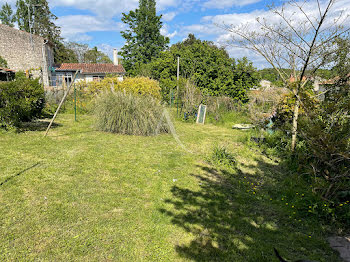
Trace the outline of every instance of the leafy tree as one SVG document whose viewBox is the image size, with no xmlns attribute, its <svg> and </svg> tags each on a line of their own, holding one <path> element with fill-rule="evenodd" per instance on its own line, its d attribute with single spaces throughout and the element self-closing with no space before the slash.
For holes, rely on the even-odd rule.
<svg viewBox="0 0 350 262">
<path fill-rule="evenodd" d="M 7 61 L 3 58 L 0 56 L 0 67 L 7 68 L 8 66 Z"/>
<path fill-rule="evenodd" d="M 246 91 L 259 83 L 259 74 L 250 62 L 246 58 L 239 60 L 231 59 L 225 49 L 215 46 L 212 42 L 196 39 L 194 35 L 190 34 L 188 38 L 184 41 L 174 45 L 168 50 L 161 53 L 159 58 L 154 60 L 147 66 L 152 77 L 160 81 L 164 97 L 168 95 L 171 89 L 176 88 L 177 57 L 180 57 L 180 68 L 181 76 L 185 78 L 191 78 L 195 82 L 197 86 L 204 94 L 214 96 L 224 95 L 245 101 L 247 100 Z"/>
<path fill-rule="evenodd" d="M 350 41 L 349 36 L 345 36 L 347 37 L 340 37 L 335 40 L 336 51 L 334 52 L 332 58 L 331 56 L 331 61 L 335 63 L 334 67 L 332 69 L 333 75 L 338 76 L 342 78 L 347 78 L 350 71 L 350 54 L 349 56 L 350 50 Z"/>
<path fill-rule="evenodd" d="M 55 52 L 55 61 L 57 62 L 62 60 L 62 57 L 68 56 L 66 51 L 62 43 L 62 39 L 60 36 L 61 31 L 60 27 L 56 26 L 54 22 L 57 18 L 50 10 L 47 0 L 17 0 L 16 5 L 17 9 L 16 14 L 16 20 L 18 23 L 19 29 L 41 36 L 51 41 L 55 46 L 54 50 Z"/>
<path fill-rule="evenodd" d="M 274 86 L 276 86 L 280 87 L 284 86 L 284 84 L 280 77 L 280 76 L 277 71 L 273 68 L 264 68 L 266 69 L 259 70 L 259 72 L 261 76 L 262 79 L 270 81 Z"/>
<path fill-rule="evenodd" d="M 39 35 L 50 40 L 50 41 L 54 42 L 58 40 L 61 40 L 60 35 L 60 28 L 53 23 L 57 18 L 50 10 L 47 0 L 17 0 L 16 5 L 17 8 L 16 17 L 18 23 L 19 29 L 29 32 L 32 31 L 33 34 Z"/>
<path fill-rule="evenodd" d="M 0 17 L 1 23 L 7 25 L 11 27 L 14 27 L 14 24 L 15 18 L 13 14 L 13 11 L 11 7 L 8 3 L 5 3 L 2 7 L 0 11 Z"/>
<path fill-rule="evenodd" d="M 75 52 L 71 49 L 65 46 L 63 43 L 59 42 L 56 44 L 55 53 L 55 62 L 58 63 L 78 63 L 79 61 L 77 56 Z"/>
<path fill-rule="evenodd" d="M 100 51 L 98 51 L 97 47 L 95 47 L 92 49 L 87 51 L 84 55 L 84 63 L 102 64 L 109 63 L 113 63 L 109 57 L 107 55 Z"/>
<path fill-rule="evenodd" d="M 73 51 L 79 63 L 84 63 L 84 57 L 85 55 L 89 50 L 90 49 L 88 45 L 86 44 L 82 44 L 74 42 L 67 42 L 69 43 L 65 43 L 65 47 L 68 49 Z"/>
<path fill-rule="evenodd" d="M 126 41 L 126 45 L 122 49 L 121 55 L 123 56 L 125 69 L 131 74 L 136 74 L 135 69 L 138 65 L 149 63 L 153 58 L 157 58 L 162 51 L 166 49 L 169 42 L 169 38 L 163 36 L 160 32 L 162 26 L 161 17 L 156 15 L 156 4 L 155 0 L 139 0 L 139 8 L 134 11 L 131 11 L 127 14 L 123 13 L 122 20 L 129 28 L 121 33 L 123 37 Z"/>
</svg>

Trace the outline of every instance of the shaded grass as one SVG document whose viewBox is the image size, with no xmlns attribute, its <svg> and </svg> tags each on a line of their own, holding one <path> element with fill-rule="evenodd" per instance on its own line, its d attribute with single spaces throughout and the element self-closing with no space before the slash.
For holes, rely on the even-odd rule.
<svg viewBox="0 0 350 262">
<path fill-rule="evenodd" d="M 0 261 L 30 261 L 34 260 L 51 261 L 263 261 L 274 261 L 273 247 L 278 248 L 283 256 L 290 258 L 308 257 L 321 261 L 338 261 L 336 255 L 326 246 L 324 230 L 316 224 L 310 224 L 305 221 L 296 225 L 277 199 L 280 193 L 279 186 L 284 175 L 282 167 L 241 143 L 244 132 L 208 125 L 197 125 L 177 122 L 177 132 L 183 142 L 193 154 L 186 153 L 176 143 L 170 134 L 153 137 L 135 137 L 93 131 L 91 116 L 81 116 L 76 124 L 72 115 L 60 115 L 57 121 L 59 125 L 49 133 L 49 137 L 43 138 L 43 131 L 28 131 L 18 134 L 0 131 L 0 183 L 7 181 L 0 188 Z M 237 169 L 227 169 L 210 166 L 203 161 L 217 141 L 224 144 L 235 155 L 238 162 Z M 38 162 L 42 163 L 34 168 L 25 170 Z M 274 197 L 274 201 L 270 201 L 270 195 Z"/>
</svg>

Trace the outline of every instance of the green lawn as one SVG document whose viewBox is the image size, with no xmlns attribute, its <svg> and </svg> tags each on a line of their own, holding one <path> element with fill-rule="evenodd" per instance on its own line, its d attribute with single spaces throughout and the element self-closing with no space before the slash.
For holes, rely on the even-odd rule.
<svg viewBox="0 0 350 262">
<path fill-rule="evenodd" d="M 45 126 L 38 125 L 35 130 L 18 133 L 0 131 L 0 261 L 278 261 L 273 254 L 273 247 L 277 248 L 284 257 L 291 259 L 307 258 L 319 261 L 340 261 L 327 245 L 325 231 L 319 225 L 292 219 L 288 210 L 280 200 L 281 185 L 286 172 L 276 159 L 270 159 L 260 154 L 258 149 L 244 144 L 245 132 L 209 125 L 202 126 L 178 122 L 176 126 L 179 137 L 191 153 L 181 149 L 171 135 L 162 135 L 155 137 L 131 137 L 93 131 L 92 120 L 89 116 L 79 116 L 79 122 L 75 123 L 73 115 L 58 116 L 56 127 L 51 130 L 47 139 L 43 135 Z M 215 144 L 225 145 L 238 159 L 237 169 L 229 169 L 209 165 L 206 160 Z"/>
</svg>

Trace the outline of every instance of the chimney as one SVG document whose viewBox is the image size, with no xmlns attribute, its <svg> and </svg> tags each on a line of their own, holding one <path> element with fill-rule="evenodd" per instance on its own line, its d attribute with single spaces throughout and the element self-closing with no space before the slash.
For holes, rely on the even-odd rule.
<svg viewBox="0 0 350 262">
<path fill-rule="evenodd" d="M 118 65 L 119 64 L 118 61 L 118 53 L 117 49 L 114 49 L 113 52 L 114 65 Z"/>
</svg>

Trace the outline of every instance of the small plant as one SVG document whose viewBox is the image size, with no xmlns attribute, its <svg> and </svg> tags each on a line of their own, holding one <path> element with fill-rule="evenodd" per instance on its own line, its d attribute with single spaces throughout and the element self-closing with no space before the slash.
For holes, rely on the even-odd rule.
<svg viewBox="0 0 350 262">
<path fill-rule="evenodd" d="M 210 157 L 210 162 L 214 164 L 232 168 L 236 166 L 236 161 L 234 156 L 223 146 L 215 146 Z"/>
<path fill-rule="evenodd" d="M 148 136 L 168 132 L 168 127 L 163 116 L 163 107 L 158 100 L 150 96 L 137 96 L 121 92 L 105 92 L 97 98 L 94 112 L 96 121 L 96 127 L 98 130 L 115 133 L 130 135 L 139 135 Z"/>
</svg>

